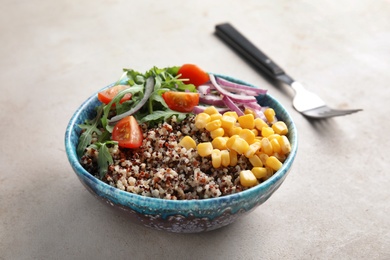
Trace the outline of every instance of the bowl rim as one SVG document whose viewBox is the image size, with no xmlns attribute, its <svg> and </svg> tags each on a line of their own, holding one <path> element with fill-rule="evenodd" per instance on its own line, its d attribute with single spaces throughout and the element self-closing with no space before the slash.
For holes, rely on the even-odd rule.
<svg viewBox="0 0 390 260">
<path fill-rule="evenodd" d="M 291 144 L 292 150 L 283 164 L 282 168 L 273 174 L 270 178 L 255 186 L 240 192 L 219 197 L 212 198 L 185 200 L 170 200 L 145 196 L 121 190 L 106 183 L 95 177 L 82 167 L 76 152 L 76 148 L 71 141 L 71 137 L 74 133 L 78 124 L 77 122 L 82 112 L 89 108 L 90 104 L 97 100 L 97 93 L 115 84 L 116 83 L 112 83 L 94 93 L 83 102 L 77 109 L 72 116 L 66 128 L 65 137 L 65 145 L 67 157 L 75 172 L 79 176 L 87 179 L 97 185 L 99 190 L 107 196 L 114 196 L 127 202 L 127 204 L 135 204 L 135 200 L 138 206 L 151 207 L 156 207 L 161 208 L 162 203 L 167 207 L 177 209 L 177 206 L 190 207 L 201 204 L 203 205 L 208 204 L 223 203 L 229 201 L 238 201 L 244 197 L 251 197 L 261 193 L 266 190 L 271 189 L 279 181 L 286 176 L 291 168 L 296 156 L 298 147 L 298 135 L 296 126 L 291 116 L 284 106 L 267 92 L 264 96 L 281 108 L 289 120 L 289 139 Z M 236 78 L 220 74 L 213 73 L 213 75 L 224 78 L 231 81 L 253 87 L 258 88 L 258 87 Z"/>
</svg>

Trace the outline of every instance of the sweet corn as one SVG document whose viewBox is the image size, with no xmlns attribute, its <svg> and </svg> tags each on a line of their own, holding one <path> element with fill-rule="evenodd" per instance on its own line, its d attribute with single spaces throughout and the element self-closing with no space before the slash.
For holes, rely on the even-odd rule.
<svg viewBox="0 0 390 260">
<path fill-rule="evenodd" d="M 232 116 L 225 115 L 224 114 L 221 118 L 222 127 L 226 129 L 230 129 L 233 128 L 237 120 L 237 119 Z"/>
<path fill-rule="evenodd" d="M 217 137 L 221 137 L 224 136 L 225 132 L 223 128 L 218 128 L 210 132 L 210 136 L 214 139 Z"/>
<path fill-rule="evenodd" d="M 213 147 L 211 142 L 203 142 L 205 143 L 200 143 L 197 145 L 197 149 L 198 153 L 201 157 L 205 157 L 211 155 L 212 151 L 213 151 Z"/>
<path fill-rule="evenodd" d="M 275 152 L 273 155 L 274 156 L 281 162 L 282 162 L 282 163 L 286 160 L 287 156 L 283 154 Z"/>
<path fill-rule="evenodd" d="M 211 115 L 219 113 L 217 109 L 213 106 L 210 106 L 206 108 L 203 112 L 207 114 Z"/>
<path fill-rule="evenodd" d="M 255 135 L 251 130 L 247 129 L 242 129 L 242 130 L 239 134 L 240 137 L 242 138 L 249 144 L 253 143 L 255 140 Z"/>
<path fill-rule="evenodd" d="M 248 158 L 249 158 L 253 157 L 256 152 L 261 148 L 261 143 L 259 142 L 255 142 L 249 145 L 249 149 L 245 152 L 245 156 Z"/>
<path fill-rule="evenodd" d="M 238 114 L 234 111 L 228 111 L 226 112 L 222 115 L 230 116 L 236 119 L 237 121 L 238 117 Z"/>
<path fill-rule="evenodd" d="M 291 146 L 289 141 L 287 137 L 283 135 L 284 136 L 280 136 L 280 138 L 278 138 L 279 143 L 281 148 L 282 153 L 284 154 L 288 154 L 291 150 Z"/>
<path fill-rule="evenodd" d="M 256 118 L 254 121 L 256 129 L 260 131 L 261 131 L 263 127 L 268 127 L 268 125 L 264 120 L 260 118 Z"/>
<path fill-rule="evenodd" d="M 229 131 L 230 136 L 237 135 L 239 135 L 242 130 L 242 127 L 238 126 L 233 126 Z"/>
<path fill-rule="evenodd" d="M 259 134 L 259 131 L 255 128 L 250 130 L 254 133 L 254 134 L 256 138 Z"/>
<path fill-rule="evenodd" d="M 258 153 L 257 155 L 261 161 L 263 165 L 266 165 L 266 160 L 267 160 L 269 156 L 267 154 L 263 153 Z"/>
<path fill-rule="evenodd" d="M 268 139 L 269 138 L 263 138 L 261 141 L 261 148 L 264 153 L 270 156 L 271 155 L 273 154 L 273 149 L 272 145 Z"/>
<path fill-rule="evenodd" d="M 198 129 L 202 129 L 205 128 L 206 125 L 209 121 L 210 123 L 210 115 L 206 114 L 208 113 L 200 113 L 196 116 L 195 121 L 195 125 Z"/>
<path fill-rule="evenodd" d="M 233 150 L 230 150 L 229 153 L 230 160 L 230 164 L 228 165 L 232 166 L 236 166 L 238 161 L 237 152 Z"/>
<path fill-rule="evenodd" d="M 212 154 L 211 152 L 212 164 L 214 168 L 219 168 L 221 165 L 222 160 L 221 159 L 221 151 L 218 149 L 213 149 Z"/>
<path fill-rule="evenodd" d="M 281 153 L 281 147 L 277 139 L 275 138 L 271 139 L 271 140 L 268 138 L 269 139 L 273 149 L 274 154 L 275 153 Z"/>
<path fill-rule="evenodd" d="M 255 114 L 253 110 L 248 108 L 245 108 L 244 113 L 245 114 L 252 114 L 255 118 Z"/>
<path fill-rule="evenodd" d="M 221 149 L 219 150 L 227 149 L 226 143 L 227 143 L 228 138 L 226 137 L 217 137 L 211 142 L 214 149 Z"/>
<path fill-rule="evenodd" d="M 277 122 L 272 125 L 272 130 L 273 128 L 274 132 L 280 135 L 286 135 L 288 132 L 288 128 L 286 124 L 282 121 L 279 121 Z"/>
<path fill-rule="evenodd" d="M 254 117 L 253 114 L 247 114 L 238 117 L 238 121 L 240 125 L 243 129 L 253 129 L 255 125 L 254 121 Z"/>
<path fill-rule="evenodd" d="M 249 160 L 253 167 L 262 167 L 264 165 L 262 161 L 259 156 L 260 155 L 256 155 L 257 154 L 253 155 L 253 156 L 249 158 Z"/>
<path fill-rule="evenodd" d="M 216 114 L 211 114 L 210 117 L 210 121 L 213 121 L 219 119 L 219 121 L 222 117 L 222 115 L 218 113 L 214 113 Z"/>
<path fill-rule="evenodd" d="M 267 169 L 264 167 L 253 167 L 251 171 L 252 171 L 252 172 L 255 176 L 258 179 L 265 178 L 267 175 Z"/>
<path fill-rule="evenodd" d="M 277 139 L 278 141 L 278 139 L 280 136 L 281 135 L 274 133 L 276 134 L 273 134 L 267 137 L 270 141 L 273 139 Z"/>
<path fill-rule="evenodd" d="M 221 124 L 221 120 L 217 119 L 218 120 L 214 120 L 207 123 L 205 127 L 207 131 L 211 131 L 210 132 L 216 129 L 221 127 L 222 123 Z"/>
<path fill-rule="evenodd" d="M 258 182 L 255 176 L 251 170 L 244 170 L 240 172 L 240 184 L 245 187 L 252 187 L 256 185 L 257 185 Z"/>
<path fill-rule="evenodd" d="M 267 127 L 263 127 L 261 130 L 261 133 L 263 137 L 267 137 L 273 134 L 274 134 L 274 132 L 273 128 L 272 128 L 268 126 Z"/>
<path fill-rule="evenodd" d="M 266 162 L 266 166 L 267 166 L 276 171 L 280 169 L 281 168 L 283 164 L 274 156 L 271 156 L 267 158 Z"/>
<path fill-rule="evenodd" d="M 267 166 L 265 167 L 267 171 L 267 176 L 264 178 L 265 180 L 269 178 L 273 175 L 275 171 L 271 168 Z"/>
<path fill-rule="evenodd" d="M 235 139 L 239 137 L 238 135 L 234 135 L 230 137 L 229 138 L 226 143 L 226 147 L 229 149 L 232 149 L 232 146 L 235 141 Z"/>
<path fill-rule="evenodd" d="M 195 149 L 196 147 L 196 143 L 194 139 L 189 136 L 185 136 L 179 143 L 179 145 L 180 145 L 188 150 L 192 148 Z"/>
<path fill-rule="evenodd" d="M 231 162 L 230 158 L 230 154 L 228 150 L 221 150 L 221 165 L 225 167 L 229 166 Z"/>
<path fill-rule="evenodd" d="M 273 123 L 275 119 L 275 113 L 274 109 L 270 108 L 267 108 L 264 112 L 264 114 L 266 118 L 269 123 Z"/>
<path fill-rule="evenodd" d="M 239 137 L 237 137 L 234 141 L 234 142 L 231 147 L 231 149 L 235 150 L 238 154 L 243 154 L 249 149 L 249 145 L 243 138 Z"/>
</svg>

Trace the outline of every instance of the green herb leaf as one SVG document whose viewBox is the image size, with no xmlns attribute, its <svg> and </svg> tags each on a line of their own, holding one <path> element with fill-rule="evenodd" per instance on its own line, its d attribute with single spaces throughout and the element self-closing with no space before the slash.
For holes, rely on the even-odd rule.
<svg viewBox="0 0 390 260">
<path fill-rule="evenodd" d="M 80 135 L 80 136 L 78 145 L 76 151 L 77 151 L 77 155 L 80 157 L 83 155 L 86 148 L 88 146 L 91 144 L 93 132 L 94 133 L 98 134 L 96 135 L 101 135 L 101 131 L 98 128 L 103 111 L 103 106 L 99 106 L 97 109 L 97 113 L 96 117 L 92 120 L 86 120 L 85 124 L 80 124 L 79 127 L 85 131 Z"/>
<path fill-rule="evenodd" d="M 163 120 L 165 121 L 167 120 L 174 115 L 176 115 L 178 120 L 179 121 L 180 121 L 184 120 L 187 116 L 188 114 L 175 111 L 169 109 L 164 111 L 163 110 L 155 111 L 154 112 L 139 119 L 140 124 L 141 123 L 153 121 L 159 121 Z"/>
<path fill-rule="evenodd" d="M 107 145 L 115 145 L 118 143 L 114 141 L 107 141 L 103 143 L 98 142 L 90 146 L 91 147 L 98 151 L 98 156 L 97 160 L 99 171 L 99 176 L 101 180 L 107 173 L 109 165 L 113 164 L 113 160 L 112 156 L 109 151 L 109 149 Z"/>
</svg>

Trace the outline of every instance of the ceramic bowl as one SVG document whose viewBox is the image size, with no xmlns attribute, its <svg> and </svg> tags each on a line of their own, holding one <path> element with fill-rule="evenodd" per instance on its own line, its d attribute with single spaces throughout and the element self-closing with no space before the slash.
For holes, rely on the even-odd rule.
<svg viewBox="0 0 390 260">
<path fill-rule="evenodd" d="M 291 117 L 284 107 L 274 98 L 268 94 L 257 98 L 260 105 L 273 107 L 278 118 L 287 124 L 289 131 L 288 137 L 291 143 L 292 148 L 291 152 L 280 170 L 275 173 L 272 177 L 260 184 L 247 190 L 234 194 L 216 198 L 197 200 L 169 200 L 147 197 L 126 192 L 106 184 L 93 176 L 82 167 L 76 153 L 76 149 L 80 132 L 79 124 L 94 116 L 96 106 L 100 104 L 95 93 L 82 104 L 73 115 L 67 127 L 65 135 L 65 146 L 68 159 L 77 177 L 87 190 L 99 200 L 108 206 L 125 212 L 130 221 L 155 229 L 183 233 L 193 233 L 213 230 L 230 224 L 252 211 L 267 200 L 281 185 L 290 171 L 297 152 L 297 129 Z M 229 76 L 217 75 L 228 80 L 254 87 L 254 86 Z"/>
</svg>

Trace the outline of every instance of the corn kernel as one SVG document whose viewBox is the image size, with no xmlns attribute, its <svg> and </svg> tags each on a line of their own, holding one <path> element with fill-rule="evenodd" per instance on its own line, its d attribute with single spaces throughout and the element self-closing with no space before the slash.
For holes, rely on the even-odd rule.
<svg viewBox="0 0 390 260">
<path fill-rule="evenodd" d="M 277 139 L 278 141 L 278 139 L 280 136 L 281 135 L 274 133 L 276 134 L 269 135 L 267 138 L 271 141 L 273 139 Z"/>
<path fill-rule="evenodd" d="M 228 165 L 232 166 L 236 166 L 238 162 L 237 152 L 233 150 L 230 150 L 229 153 L 230 160 L 230 164 Z"/>
<path fill-rule="evenodd" d="M 256 129 L 260 130 L 261 131 L 263 127 L 267 127 L 268 125 L 264 120 L 260 118 L 256 118 L 254 121 Z"/>
<path fill-rule="evenodd" d="M 211 155 L 212 151 L 213 151 L 213 147 L 211 142 L 203 142 L 205 143 L 200 143 L 197 145 L 197 149 L 198 153 L 201 157 L 205 157 Z"/>
<path fill-rule="evenodd" d="M 259 134 L 259 131 L 255 128 L 250 130 L 254 133 L 254 134 L 256 138 Z"/>
<path fill-rule="evenodd" d="M 269 139 L 272 146 L 274 154 L 275 153 L 281 153 L 282 151 L 281 152 L 281 147 L 277 139 L 276 138 L 270 139 L 268 137 L 268 141 Z"/>
<path fill-rule="evenodd" d="M 274 156 L 281 162 L 282 162 L 282 163 L 286 160 L 287 156 L 283 154 L 275 152 L 273 155 Z"/>
<path fill-rule="evenodd" d="M 221 118 L 222 126 L 222 127 L 226 129 L 230 129 L 233 128 L 237 120 L 232 116 L 223 115 Z"/>
<path fill-rule="evenodd" d="M 274 156 L 271 156 L 267 158 L 266 163 L 267 166 L 276 171 L 280 169 L 281 168 L 283 164 Z"/>
<path fill-rule="evenodd" d="M 267 176 L 264 178 L 265 180 L 269 178 L 274 174 L 274 170 L 271 168 L 267 166 L 265 167 L 267 171 Z"/>
<path fill-rule="evenodd" d="M 192 148 L 195 149 L 196 147 L 196 143 L 194 139 L 189 136 L 185 136 L 179 143 L 179 145 L 180 145 L 188 150 Z"/>
<path fill-rule="evenodd" d="M 234 127 L 230 129 L 229 132 L 230 136 L 237 135 L 239 135 L 242 130 L 242 127 L 238 126 L 232 126 Z"/>
<path fill-rule="evenodd" d="M 288 128 L 286 124 L 282 121 L 279 121 L 277 122 L 272 125 L 272 130 L 273 128 L 274 132 L 280 135 L 286 135 L 288 132 Z"/>
<path fill-rule="evenodd" d="M 218 149 L 222 150 L 227 148 L 226 143 L 228 139 L 227 137 L 217 137 L 211 142 L 214 149 Z"/>
<path fill-rule="evenodd" d="M 218 149 L 213 149 L 212 154 L 211 152 L 212 164 L 214 168 L 219 168 L 221 165 L 221 151 Z"/>
<path fill-rule="evenodd" d="M 223 128 L 218 128 L 210 132 L 210 136 L 214 139 L 217 137 L 219 137 L 224 136 L 225 132 Z"/>
<path fill-rule="evenodd" d="M 214 114 L 218 114 L 219 113 L 217 109 L 213 106 L 208 106 L 203 112 L 210 115 Z"/>
<path fill-rule="evenodd" d="M 222 166 L 226 167 L 230 165 L 231 160 L 230 159 L 230 154 L 228 150 L 221 150 L 221 162 Z"/>
<path fill-rule="evenodd" d="M 269 156 L 267 154 L 263 153 L 257 153 L 257 155 L 260 159 L 263 165 L 266 165 L 266 160 L 267 160 Z"/>
<path fill-rule="evenodd" d="M 274 132 L 274 131 L 271 127 L 267 126 L 268 127 L 263 127 L 261 131 L 261 133 L 263 137 L 267 137 L 275 133 Z"/>
<path fill-rule="evenodd" d="M 252 114 L 255 118 L 255 114 L 253 110 L 248 108 L 245 108 L 244 113 L 245 114 Z"/>
<path fill-rule="evenodd" d="M 269 156 L 273 154 L 273 149 L 272 145 L 268 139 L 267 138 L 263 138 L 261 141 L 261 146 L 262 150 L 265 154 L 269 155 Z"/>
<path fill-rule="evenodd" d="M 254 121 L 254 117 L 253 114 L 247 114 L 238 117 L 238 121 L 240 125 L 243 129 L 253 129 L 255 125 Z"/>
<path fill-rule="evenodd" d="M 202 129 L 205 128 L 206 125 L 209 121 L 210 123 L 210 115 L 209 115 L 205 113 L 200 113 L 196 116 L 195 121 L 195 125 L 198 129 Z"/>
<path fill-rule="evenodd" d="M 231 147 L 231 149 L 235 150 L 238 154 L 243 154 L 249 149 L 249 145 L 243 138 L 239 137 L 237 137 L 234 141 L 234 142 Z"/>
<path fill-rule="evenodd" d="M 271 108 L 267 108 L 264 112 L 264 114 L 266 118 L 269 123 L 273 123 L 275 119 L 275 111 Z"/>
<path fill-rule="evenodd" d="M 219 119 L 219 121 L 222 117 L 222 115 L 218 113 L 214 113 L 216 114 L 211 114 L 210 117 L 210 121 L 213 121 Z"/>
<path fill-rule="evenodd" d="M 238 114 L 234 111 L 228 111 L 226 112 L 222 115 L 230 116 L 236 119 L 237 121 L 238 117 Z"/>
<path fill-rule="evenodd" d="M 255 176 L 258 179 L 265 178 L 267 175 L 267 169 L 264 167 L 253 167 L 251 171 L 252 171 L 252 172 Z"/>
<path fill-rule="evenodd" d="M 255 136 L 253 132 L 251 130 L 247 129 L 243 129 L 239 134 L 240 137 L 242 138 L 249 144 L 253 143 L 255 140 Z"/>
<path fill-rule="evenodd" d="M 249 160 L 253 167 L 262 167 L 264 165 L 262 161 L 259 156 L 260 155 L 256 155 L 257 154 L 253 155 L 253 156 L 249 158 Z"/>
<path fill-rule="evenodd" d="M 279 143 L 283 154 L 288 154 L 291 150 L 291 146 L 289 141 L 287 137 L 283 135 L 284 136 L 280 136 L 280 138 L 278 138 Z"/>
<path fill-rule="evenodd" d="M 232 146 L 235 141 L 235 139 L 239 137 L 238 135 L 234 135 L 230 137 L 229 138 L 226 143 L 226 147 L 229 149 L 232 149 Z"/>
<path fill-rule="evenodd" d="M 253 171 L 248 170 L 244 170 L 240 172 L 240 184 L 245 187 L 252 187 L 256 185 L 257 185 L 258 182 L 255 176 L 252 172 Z"/>
<path fill-rule="evenodd" d="M 248 158 L 249 158 L 253 157 L 256 152 L 261 148 L 261 143 L 259 142 L 255 142 L 249 145 L 249 149 L 245 152 L 245 156 Z"/>
<path fill-rule="evenodd" d="M 221 127 L 221 120 L 217 119 L 218 120 L 211 121 L 207 123 L 205 127 L 207 131 L 211 131 L 210 132 L 216 129 Z"/>
</svg>

